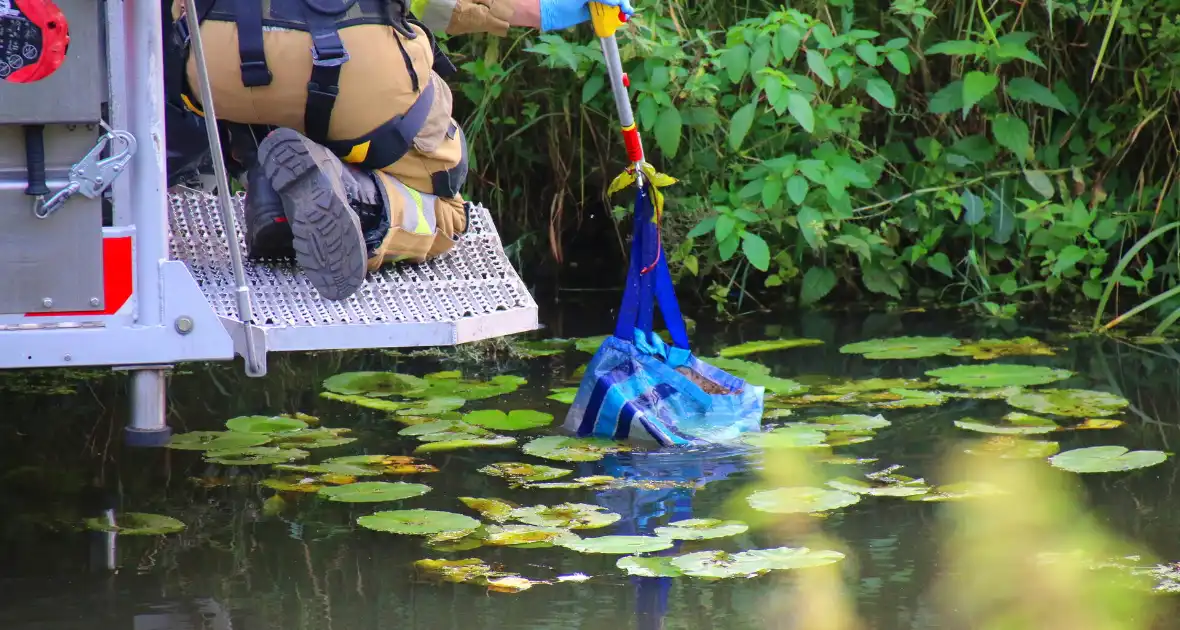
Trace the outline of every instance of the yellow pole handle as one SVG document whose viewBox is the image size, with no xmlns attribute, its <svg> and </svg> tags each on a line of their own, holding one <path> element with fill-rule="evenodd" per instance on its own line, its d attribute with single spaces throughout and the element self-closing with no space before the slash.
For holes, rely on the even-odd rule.
<svg viewBox="0 0 1180 630">
<path fill-rule="evenodd" d="M 620 8 L 595 2 L 589 2 L 589 8 L 592 24 L 597 37 L 602 38 L 607 38 L 613 36 L 615 32 L 626 23 L 622 18 L 622 12 Z"/>
</svg>

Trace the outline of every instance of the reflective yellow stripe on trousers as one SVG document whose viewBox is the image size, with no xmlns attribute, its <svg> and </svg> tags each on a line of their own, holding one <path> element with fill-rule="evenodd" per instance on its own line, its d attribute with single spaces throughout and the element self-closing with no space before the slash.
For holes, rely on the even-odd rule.
<svg viewBox="0 0 1180 630">
<path fill-rule="evenodd" d="M 410 233 L 422 235 L 433 235 L 437 230 L 435 207 L 437 196 L 430 194 L 422 193 L 406 186 L 395 178 L 389 177 L 394 187 L 403 197 L 402 229 Z M 410 258 L 409 256 L 400 256 L 395 260 L 400 261 Z"/>
</svg>

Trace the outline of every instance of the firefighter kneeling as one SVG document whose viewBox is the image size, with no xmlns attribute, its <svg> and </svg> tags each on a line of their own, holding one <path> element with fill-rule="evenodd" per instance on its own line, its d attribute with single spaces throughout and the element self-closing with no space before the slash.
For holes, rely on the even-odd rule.
<svg viewBox="0 0 1180 630">
<path fill-rule="evenodd" d="M 313 285 L 325 299 L 342 300 L 358 291 L 367 273 L 391 262 L 428 260 L 449 251 L 468 226 L 467 204 L 459 193 L 467 177 L 466 138 L 451 114 L 452 96 L 444 78 L 455 70 L 435 44 L 433 31 L 459 34 L 483 32 L 504 36 L 510 26 L 531 26 L 546 31 L 568 28 L 589 20 L 588 0 L 411 0 L 363 0 L 196 0 L 213 98 L 219 119 L 230 122 L 235 158 L 246 167 L 246 238 L 251 256 L 268 258 L 293 254 Z M 202 109 L 195 91 L 197 66 L 188 51 L 182 0 L 173 0 L 171 18 L 181 53 L 173 81 L 185 105 L 200 115 Z M 629 0 L 598 0 L 630 14 Z"/>
</svg>

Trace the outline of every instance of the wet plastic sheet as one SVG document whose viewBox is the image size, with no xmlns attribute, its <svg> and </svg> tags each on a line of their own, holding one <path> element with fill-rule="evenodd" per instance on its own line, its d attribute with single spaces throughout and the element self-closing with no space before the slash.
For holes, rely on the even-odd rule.
<svg viewBox="0 0 1180 630">
<path fill-rule="evenodd" d="M 659 243 L 658 225 L 653 219 L 653 208 L 647 189 L 637 195 L 634 218 L 635 226 L 627 284 L 614 337 L 608 337 L 590 362 L 564 426 L 578 435 L 620 440 L 653 441 L 662 446 L 729 442 L 745 432 L 759 431 L 763 408 L 764 389 L 699 360 L 691 351 L 685 326 L 676 300 L 671 275 Z M 658 305 L 672 341 L 672 346 L 652 332 L 654 313 Z"/>
</svg>

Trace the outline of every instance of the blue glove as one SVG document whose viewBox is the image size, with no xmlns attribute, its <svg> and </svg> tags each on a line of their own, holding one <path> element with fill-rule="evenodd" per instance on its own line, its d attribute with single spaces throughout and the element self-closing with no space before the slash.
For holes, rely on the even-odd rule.
<svg viewBox="0 0 1180 630">
<path fill-rule="evenodd" d="M 566 29 L 591 20 L 587 0 L 540 0 L 541 28 L 542 32 Z M 619 7 L 628 16 L 633 15 L 634 9 L 628 0 L 596 0 L 602 4 Z"/>
</svg>

